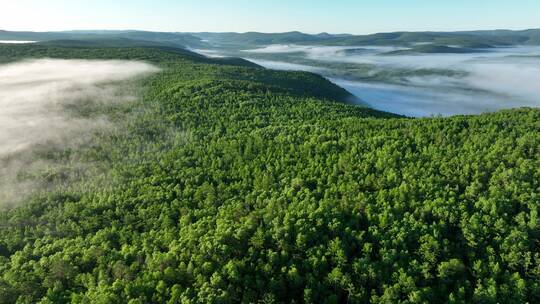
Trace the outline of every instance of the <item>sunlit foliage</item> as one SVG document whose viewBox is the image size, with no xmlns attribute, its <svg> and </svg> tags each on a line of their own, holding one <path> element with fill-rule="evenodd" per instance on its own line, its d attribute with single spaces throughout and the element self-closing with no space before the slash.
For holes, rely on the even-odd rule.
<svg viewBox="0 0 540 304">
<path fill-rule="evenodd" d="M 540 110 L 524 109 L 467 117 L 410 119 L 338 102 L 348 95 L 319 76 L 307 73 L 273 72 L 258 68 L 221 64 L 173 52 L 150 49 L 33 49 L 12 56 L 140 59 L 155 62 L 165 70 L 141 82 L 145 98 L 118 112 L 118 133 L 96 136 L 94 144 L 74 153 L 108 166 L 104 175 L 82 182 L 89 190 L 55 191 L 36 196 L 22 206 L 0 213 L 0 303 L 369 303 L 534 303 L 540 301 L 539 137 Z"/>
</svg>

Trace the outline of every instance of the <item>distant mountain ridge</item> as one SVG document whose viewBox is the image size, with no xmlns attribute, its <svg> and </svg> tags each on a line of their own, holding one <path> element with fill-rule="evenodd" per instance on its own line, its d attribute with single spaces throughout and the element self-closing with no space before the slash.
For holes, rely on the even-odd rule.
<svg viewBox="0 0 540 304">
<path fill-rule="evenodd" d="M 260 33 L 256 32 L 238 33 L 189 33 L 193 35 L 218 46 L 258 45 L 281 44 L 311 44 L 345 46 L 380 45 L 411 45 L 417 43 L 431 43 L 439 45 L 458 46 L 466 48 L 486 48 L 498 46 L 525 45 L 540 45 L 540 29 L 532 29 L 530 30 L 516 31 L 506 30 L 447 32 L 401 32 L 379 33 L 367 35 L 358 35 L 340 34 L 336 35 L 325 33 L 315 34 L 315 35 L 298 32 L 274 33 Z"/>
<path fill-rule="evenodd" d="M 410 46 L 419 43 L 430 43 L 442 46 L 453 46 L 472 49 L 519 45 L 540 45 L 540 29 L 531 29 L 518 31 L 508 30 L 494 30 L 447 32 L 401 32 L 379 33 L 367 35 L 333 34 L 326 33 L 314 34 L 308 34 L 296 31 L 280 33 L 270 33 L 250 32 L 242 33 L 228 32 L 220 33 L 204 32 L 194 33 L 172 32 L 156 32 L 132 30 L 117 31 L 113 30 L 66 31 L 60 32 L 24 32 L 0 31 L 0 40 L 48 41 L 55 40 L 68 40 L 127 39 L 146 43 L 150 42 L 162 45 L 189 48 L 245 48 L 276 44 L 291 44 L 343 46 L 387 45 Z"/>
<path fill-rule="evenodd" d="M 105 30 L 89 31 L 74 31 L 52 32 L 16 32 L 0 30 L 0 40 L 12 40 L 35 41 L 40 42 L 58 40 L 75 40 L 79 41 L 88 40 L 100 40 L 123 39 L 127 39 L 146 43 L 151 42 L 164 45 L 180 47 L 196 47 L 201 46 L 201 39 L 197 37 L 184 33 L 155 32 L 130 30 L 124 31 L 109 31 Z"/>
</svg>

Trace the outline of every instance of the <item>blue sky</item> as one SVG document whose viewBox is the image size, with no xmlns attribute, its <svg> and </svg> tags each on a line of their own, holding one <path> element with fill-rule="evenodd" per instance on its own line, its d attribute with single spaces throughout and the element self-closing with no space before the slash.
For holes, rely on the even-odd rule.
<svg viewBox="0 0 540 304">
<path fill-rule="evenodd" d="M 46 0 L 10 0 L 3 3 L 0 12 L 0 29 L 15 30 L 34 30 L 39 31 L 81 29 L 139 29 L 159 31 L 232 31 L 242 32 L 249 31 L 278 32 L 297 30 L 312 33 L 323 32 L 360 34 L 404 30 L 412 31 L 431 30 L 441 30 L 445 31 L 504 28 L 511 29 L 540 28 L 540 0 L 219 0 Z"/>
</svg>

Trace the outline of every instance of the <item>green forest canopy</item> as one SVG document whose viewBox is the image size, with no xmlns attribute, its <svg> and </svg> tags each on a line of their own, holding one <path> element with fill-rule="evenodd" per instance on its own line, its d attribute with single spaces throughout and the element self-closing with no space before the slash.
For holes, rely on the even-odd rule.
<svg viewBox="0 0 540 304">
<path fill-rule="evenodd" d="M 34 196 L 17 207 L 0 213 L 0 303 L 367 303 L 535 303 L 540 301 L 539 134 L 540 109 L 517 109 L 482 115 L 445 118 L 411 119 L 343 103 L 349 94 L 320 77 L 310 73 L 269 71 L 238 60 L 214 60 L 179 51 L 151 48 L 68 48 L 34 45 L 0 46 L 0 63 L 29 58 L 137 59 L 152 62 L 163 68 L 163 72 L 139 81 L 145 95 L 139 100 L 115 110 L 112 120 L 120 126 L 115 133 L 94 133 L 93 144 L 50 156 L 61 159 L 72 154 L 107 169 L 98 176 Z"/>
</svg>

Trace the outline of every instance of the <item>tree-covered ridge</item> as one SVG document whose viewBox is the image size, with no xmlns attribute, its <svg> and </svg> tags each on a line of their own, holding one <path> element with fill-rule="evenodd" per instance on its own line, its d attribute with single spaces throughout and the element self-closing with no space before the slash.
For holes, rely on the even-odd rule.
<svg viewBox="0 0 540 304">
<path fill-rule="evenodd" d="M 421 54 L 429 54 L 433 53 L 440 54 L 459 54 L 480 53 L 484 51 L 472 48 L 456 47 L 451 47 L 444 45 L 427 44 L 425 45 L 419 45 L 415 46 L 410 49 L 393 51 L 387 52 L 381 55 L 398 55 Z"/>
<path fill-rule="evenodd" d="M 196 36 L 224 46 L 232 44 L 245 45 L 291 44 L 292 43 L 314 45 L 330 45 L 351 46 L 374 45 L 402 45 L 406 46 L 418 43 L 432 43 L 438 45 L 455 45 L 466 48 L 488 48 L 497 46 L 526 45 L 538 45 L 538 37 L 540 33 L 540 29 L 532 29 L 521 31 L 500 30 L 490 31 L 435 32 L 398 32 L 380 33 L 364 35 L 309 35 L 296 32 L 284 33 L 195 33 Z"/>
<path fill-rule="evenodd" d="M 42 41 L 69 40 L 84 40 L 88 41 L 99 40 L 130 40 L 148 43 L 161 44 L 177 47 L 184 47 L 189 46 L 194 47 L 206 45 L 201 39 L 192 35 L 185 33 L 156 32 L 128 30 L 126 31 L 102 30 L 94 31 L 71 31 L 49 32 L 35 32 L 13 31 L 8 31 L 0 30 L 0 40 L 5 40 Z"/>
<path fill-rule="evenodd" d="M 82 185 L 36 196 L 24 205 L 0 214 L 0 300 L 6 303 L 233 303 L 447 303 L 534 303 L 540 300 L 539 152 L 540 110 L 522 109 L 475 116 L 425 119 L 408 119 L 339 102 L 346 94 L 322 78 L 310 73 L 276 72 L 250 67 L 216 64 L 211 60 L 150 49 L 96 50 L 53 48 L 45 52 L 40 45 L 38 56 L 77 58 L 125 58 L 153 61 L 165 70 L 140 82 L 145 91 L 144 98 L 118 114 L 119 133 L 95 135 L 94 145 L 72 152 L 107 165 L 106 186 L 101 185 L 103 177 L 82 181 Z"/>
<path fill-rule="evenodd" d="M 105 59 L 128 60 L 137 60 L 146 61 L 162 65 L 168 62 L 183 62 L 187 61 L 195 63 L 207 63 L 240 66 L 251 67 L 258 67 L 256 64 L 239 58 L 217 58 L 211 59 L 199 54 L 182 48 L 166 46 L 151 46 L 139 45 L 137 41 L 131 41 L 135 46 L 129 45 L 125 47 L 117 40 L 105 40 L 79 41 L 70 40 L 66 41 L 52 41 L 48 43 L 40 44 L 22 44 L 18 45 L 0 44 L 0 63 L 7 63 L 27 59 L 51 58 L 58 59 Z M 92 44 L 92 48 L 85 44 L 85 43 Z M 108 47 L 109 42 L 115 47 Z"/>
<path fill-rule="evenodd" d="M 78 31 L 56 32 L 17 32 L 0 30 L 0 40 L 46 41 L 63 40 L 91 41 L 98 40 L 125 40 L 117 42 L 125 45 L 127 40 L 133 43 L 157 45 L 165 45 L 175 47 L 203 48 L 207 49 L 217 47 L 221 49 L 231 48 L 236 50 L 240 47 L 251 47 L 255 48 L 266 45 L 277 44 L 335 45 L 342 46 L 394 45 L 409 46 L 419 43 L 432 43 L 436 45 L 457 46 L 474 49 L 478 48 L 482 49 L 500 46 L 540 45 L 540 29 L 530 29 L 517 31 L 507 30 L 465 31 L 455 32 L 398 32 L 380 33 L 365 35 L 335 34 L 322 33 L 313 35 L 299 32 L 269 33 L 254 32 L 238 33 L 231 32 L 219 33 L 206 32 L 192 33 L 133 31 Z"/>
</svg>

